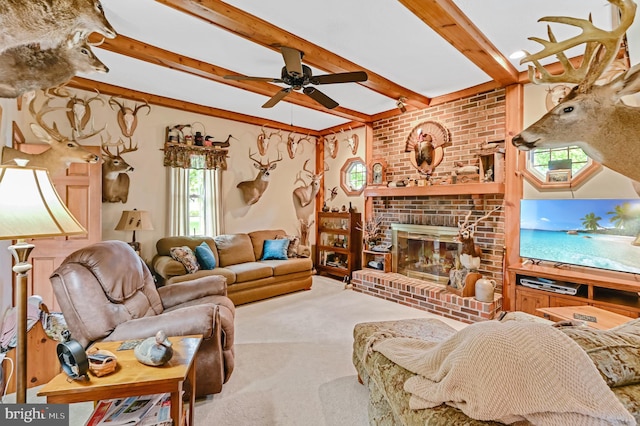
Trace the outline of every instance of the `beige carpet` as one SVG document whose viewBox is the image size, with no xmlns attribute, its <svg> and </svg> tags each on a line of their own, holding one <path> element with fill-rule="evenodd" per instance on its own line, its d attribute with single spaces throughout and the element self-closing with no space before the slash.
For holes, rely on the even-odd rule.
<svg viewBox="0 0 640 426">
<path fill-rule="evenodd" d="M 195 421 L 196 426 L 289 426 L 350 426 L 367 425 L 367 390 L 357 382 L 356 373 L 351 361 L 353 326 L 360 322 L 436 316 L 432 314 L 344 289 L 342 282 L 323 277 L 315 276 L 312 290 L 295 293 L 237 307 L 235 327 L 236 366 L 232 376 L 221 393 L 196 402 Z M 72 404 L 70 426 L 83 425 L 91 409 L 91 404 Z M 452 320 L 442 319 L 455 328 L 462 328 L 463 324 Z M 29 402 L 37 402 L 38 397 L 29 396 Z M 4 400 L 9 403 L 11 395 Z"/>
</svg>

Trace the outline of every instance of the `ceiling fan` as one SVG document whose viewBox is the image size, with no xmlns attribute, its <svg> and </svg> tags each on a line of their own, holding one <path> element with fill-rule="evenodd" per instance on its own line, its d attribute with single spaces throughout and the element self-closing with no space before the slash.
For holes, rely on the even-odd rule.
<svg viewBox="0 0 640 426">
<path fill-rule="evenodd" d="M 261 106 L 264 108 L 271 108 L 292 91 L 302 89 L 303 93 L 310 97 L 328 109 L 333 109 L 339 105 L 337 102 L 319 90 L 307 85 L 320 85 L 324 84 L 357 82 L 366 81 L 368 77 L 366 72 L 361 71 L 327 74 L 317 76 L 313 76 L 310 67 L 303 65 L 301 61 L 303 52 L 293 48 L 282 46 L 280 48 L 284 59 L 285 65 L 282 69 L 280 78 L 256 77 L 237 75 L 226 75 L 224 79 L 239 80 L 264 81 L 274 83 L 283 83 L 289 86 L 279 91 L 264 104 Z"/>
</svg>

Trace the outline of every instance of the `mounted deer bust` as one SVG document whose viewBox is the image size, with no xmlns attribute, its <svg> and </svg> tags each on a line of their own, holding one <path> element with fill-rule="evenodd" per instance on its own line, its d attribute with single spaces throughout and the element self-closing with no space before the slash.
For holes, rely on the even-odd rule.
<svg viewBox="0 0 640 426">
<path fill-rule="evenodd" d="M 632 0 L 609 0 L 610 3 L 618 7 L 621 13 L 619 26 L 608 32 L 594 27 L 590 20 L 564 17 L 543 17 L 541 21 L 561 23 L 581 28 L 583 33 L 564 41 L 557 41 L 552 31 L 548 29 L 549 41 L 536 38 L 530 38 L 544 45 L 544 50 L 525 57 L 520 62 L 532 62 L 538 74 L 529 66 L 530 80 L 535 83 L 549 83 L 566 82 L 578 84 L 559 104 L 540 119 L 512 139 L 512 143 L 519 149 L 525 151 L 541 148 L 556 148 L 574 145 L 581 147 L 587 155 L 597 162 L 634 180 L 640 181 L 640 146 L 636 141 L 640 139 L 640 108 L 624 104 L 620 98 L 640 92 L 640 63 L 607 83 L 599 85 L 595 83 L 618 53 L 622 38 L 634 19 L 637 6 Z M 550 75 L 538 60 L 552 55 L 557 56 L 565 71 L 559 75 Z M 579 68 L 574 68 L 566 57 L 564 51 L 584 43 L 585 47 L 582 63 Z"/>
<path fill-rule="evenodd" d="M 116 32 L 106 18 L 101 3 L 97 0 L 58 0 L 54 2 L 47 0 L 3 0 L 0 4 L 0 52 L 13 47 L 30 44 L 39 44 L 41 49 L 47 49 L 55 47 L 64 42 L 68 37 L 77 34 L 84 41 L 92 32 L 96 32 L 108 38 L 115 38 Z"/>
<path fill-rule="evenodd" d="M 303 171 L 305 171 L 310 179 L 311 179 L 309 183 L 295 189 L 293 193 L 298 199 L 302 207 L 305 207 L 311 203 L 315 198 L 320 188 L 320 182 L 324 173 L 324 172 L 328 171 L 328 167 L 325 164 L 325 168 L 323 172 L 316 174 L 312 171 L 306 169 L 309 160 L 306 160 L 303 166 Z M 304 181 L 299 175 L 296 181 L 301 180 L 304 184 Z"/>
<path fill-rule="evenodd" d="M 50 112 L 58 110 L 66 110 L 66 107 L 52 107 L 48 105 L 52 98 L 48 97 L 41 107 L 39 111 L 35 111 L 33 98 L 29 104 L 29 110 L 38 124 L 31 124 L 31 129 L 38 139 L 50 145 L 49 149 L 39 154 L 28 154 L 15 149 L 0 145 L 0 163 L 6 164 L 17 158 L 28 159 L 30 166 L 42 167 L 47 168 L 52 176 L 64 173 L 71 163 L 97 163 L 100 158 L 95 154 L 86 150 L 74 140 L 60 134 L 55 123 L 51 126 L 47 125 L 43 119 L 44 115 Z M 103 129 L 99 129 L 76 139 L 85 139 L 95 135 Z"/>
<path fill-rule="evenodd" d="M 128 198 L 130 179 L 127 173 L 135 170 L 127 162 L 122 158 L 122 154 L 137 151 L 137 146 L 132 146 L 131 138 L 129 141 L 129 146 L 121 150 L 119 148 L 124 146 L 124 142 L 120 139 L 117 143 L 113 143 L 102 141 L 101 147 L 104 154 L 102 168 L 102 202 L 116 203 L 119 202 L 126 203 Z M 116 147 L 116 154 L 109 152 L 112 146 Z"/>
<path fill-rule="evenodd" d="M 94 72 L 107 73 L 108 69 L 93 53 L 89 44 L 85 41 L 78 43 L 64 43 L 51 49 L 43 50 L 34 45 L 20 46 L 6 50 L 0 54 L 0 97 L 7 98 L 16 98 L 27 92 L 40 89 L 48 89 L 66 83 L 79 72 L 88 73 Z"/>
<path fill-rule="evenodd" d="M 254 161 L 254 167 L 258 169 L 259 172 L 255 179 L 250 181 L 244 181 L 237 184 L 237 188 L 241 190 L 244 201 L 247 205 L 253 205 L 259 200 L 269 184 L 270 172 L 276 168 L 277 162 L 282 161 L 282 155 L 278 150 L 278 159 L 273 161 L 268 161 L 267 163 L 263 163 L 255 158 L 254 157 L 249 148 L 249 158 Z"/>
<path fill-rule="evenodd" d="M 481 248 L 475 245 L 474 236 L 477 224 L 481 221 L 487 218 L 503 206 L 499 205 L 488 213 L 470 224 L 469 221 L 472 211 L 470 210 L 465 217 L 464 222 L 459 222 L 457 239 L 462 245 L 460 260 L 461 264 L 466 268 L 470 270 L 477 270 L 480 265 L 480 258 L 482 254 Z"/>
</svg>

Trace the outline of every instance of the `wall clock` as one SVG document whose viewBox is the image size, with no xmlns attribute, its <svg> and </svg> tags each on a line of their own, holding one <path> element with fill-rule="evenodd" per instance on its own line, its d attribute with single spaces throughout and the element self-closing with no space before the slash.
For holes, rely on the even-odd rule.
<svg viewBox="0 0 640 426">
<path fill-rule="evenodd" d="M 385 181 L 386 169 L 386 162 L 382 159 L 373 159 L 370 163 L 370 168 L 369 166 L 370 171 L 369 176 L 370 176 L 369 183 L 371 185 L 381 185 L 385 184 L 384 179 Z"/>
</svg>

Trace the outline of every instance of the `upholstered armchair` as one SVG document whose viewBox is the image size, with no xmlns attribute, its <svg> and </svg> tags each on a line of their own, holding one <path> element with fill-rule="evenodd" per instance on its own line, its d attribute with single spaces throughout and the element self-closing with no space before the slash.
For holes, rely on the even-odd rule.
<svg viewBox="0 0 640 426">
<path fill-rule="evenodd" d="M 105 241 L 88 246 L 69 255 L 50 277 L 54 292 L 72 336 L 86 348 L 95 342 L 145 338 L 153 335 L 162 328 L 168 336 L 202 334 L 203 340 L 196 357 L 196 397 L 220 392 L 223 384 L 230 378 L 234 365 L 234 322 L 235 308 L 231 300 L 226 297 L 226 280 L 222 277 L 206 277 L 179 284 L 157 289 L 150 271 L 142 259 L 126 243 L 118 241 Z"/>
</svg>

